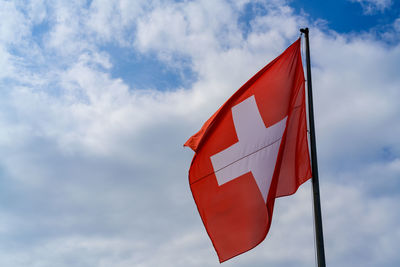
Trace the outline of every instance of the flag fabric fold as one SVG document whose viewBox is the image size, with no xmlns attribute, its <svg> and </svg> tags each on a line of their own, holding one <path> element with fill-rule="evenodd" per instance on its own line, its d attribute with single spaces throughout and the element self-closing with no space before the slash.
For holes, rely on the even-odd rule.
<svg viewBox="0 0 400 267">
<path fill-rule="evenodd" d="M 192 148 L 195 152 L 189 171 L 189 181 L 191 190 L 201 218 L 221 262 L 229 259 L 253 248 L 265 239 L 271 224 L 275 198 L 295 193 L 299 186 L 311 177 L 311 169 L 308 149 L 304 76 L 300 50 L 300 38 L 279 56 L 258 72 L 224 103 L 184 145 Z"/>
</svg>

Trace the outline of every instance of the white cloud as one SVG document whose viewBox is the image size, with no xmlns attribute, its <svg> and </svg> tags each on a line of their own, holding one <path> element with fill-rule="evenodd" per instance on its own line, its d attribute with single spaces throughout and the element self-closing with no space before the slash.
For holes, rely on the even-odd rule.
<svg viewBox="0 0 400 267">
<path fill-rule="evenodd" d="M 187 2 L 171 4 L 165 3 L 151 11 L 148 15 L 141 18 L 138 22 L 135 45 L 141 52 L 150 52 L 154 51 L 161 59 L 169 61 L 175 60 L 171 56 L 188 56 L 193 60 L 199 60 L 198 57 L 209 53 L 222 51 L 226 48 L 240 44 L 241 34 L 237 27 L 236 23 L 229 22 L 237 20 L 237 13 L 224 1 L 211 2 L 207 1 L 201 1 L 199 2 Z"/>
<path fill-rule="evenodd" d="M 96 34 L 96 38 L 100 41 L 105 42 L 115 42 L 125 46 L 129 46 L 133 39 L 133 27 L 132 27 L 139 16 L 145 12 L 145 9 L 151 6 L 153 1 L 129 1 L 127 0 L 115 1 L 96 0 L 91 2 L 88 17 L 85 23 L 86 23 L 88 30 L 92 31 Z"/>
<path fill-rule="evenodd" d="M 20 11 L 18 11 L 16 6 L 14 2 L 10 1 L 0 1 L 0 15 L 4 18 L 2 23 L 0 27 L 0 42 L 3 44 L 14 44 L 20 42 L 23 37 L 28 33 L 29 28 L 28 21 L 23 15 Z"/>
<path fill-rule="evenodd" d="M 365 14 L 372 14 L 378 12 L 383 12 L 391 6 L 393 2 L 391 1 L 393 0 L 349 0 L 352 2 L 359 3 L 362 7 Z"/>
<path fill-rule="evenodd" d="M 27 5 L 25 12 L 11 2 L 0 2 L 4 11 L 4 23 L 1 29 L 0 63 L 2 67 L 0 110 L 0 204 L 0 232 L 4 241 L 0 243 L 0 266 L 220 266 L 194 205 L 187 180 L 192 152 L 181 146 L 223 102 L 253 74 L 297 38 L 299 25 L 308 25 L 305 18 L 294 15 L 292 9 L 278 1 L 263 4 L 266 11 L 250 18 L 246 35 L 238 21 L 247 4 L 224 1 L 204 1 L 171 3 L 162 1 L 129 3 L 124 1 L 110 3 L 106 1 L 39 3 L 36 7 Z M 399 197 L 399 164 L 400 152 L 398 115 L 400 46 L 396 43 L 386 44 L 371 34 L 347 36 L 321 30 L 316 26 L 310 28 L 322 200 L 328 264 L 340 266 L 397 266 L 400 259 L 394 248 L 399 237 L 399 215 L 395 212 Z M 294 196 L 278 199 L 270 233 L 261 246 L 223 264 L 229 266 L 311 266 L 314 261 L 310 186 L 305 183 Z M 105 47 L 109 44 L 140 54 L 157 58 L 161 63 L 174 68 L 190 68 L 198 77 L 192 84 L 169 91 L 145 89 L 140 91 L 113 73 L 114 60 Z M 37 41 L 32 34 L 32 28 L 42 23 L 49 24 Z"/>
<path fill-rule="evenodd" d="M 393 134 L 400 129 L 392 122 L 397 120 L 397 115 L 400 111 L 398 107 L 392 100 L 399 97 L 398 84 L 399 80 L 394 71 L 399 68 L 400 46 L 387 48 L 385 44 L 378 42 L 371 36 L 367 38 L 348 38 L 340 36 L 328 37 L 316 33 L 312 43 L 313 61 L 317 67 L 313 69 L 317 115 L 317 125 L 320 135 L 327 137 L 327 142 L 323 141 L 321 150 L 330 151 L 329 156 L 344 168 L 342 157 L 343 153 L 351 157 L 352 168 L 356 167 L 357 162 L 376 160 L 386 147 L 390 147 L 398 155 L 400 144 Z M 334 164 L 334 161 L 328 161 L 329 165 Z M 390 131 L 382 130 L 389 127 Z"/>
<path fill-rule="evenodd" d="M 18 3 L 21 7 L 25 7 L 27 10 L 27 16 L 33 24 L 39 24 L 43 22 L 48 14 L 47 13 L 46 1 L 44 0 L 32 0 L 27 4 L 20 1 L 18 1 Z"/>
</svg>

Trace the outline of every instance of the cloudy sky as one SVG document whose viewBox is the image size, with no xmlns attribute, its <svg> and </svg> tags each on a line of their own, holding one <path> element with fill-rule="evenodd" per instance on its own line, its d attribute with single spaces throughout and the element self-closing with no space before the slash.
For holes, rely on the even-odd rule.
<svg viewBox="0 0 400 267">
<path fill-rule="evenodd" d="M 218 259 L 202 224 L 190 192 L 187 175 L 193 152 L 181 146 L 225 100 L 248 79 L 299 37 L 299 28 L 310 27 L 310 36 L 323 219 L 327 262 L 329 266 L 400 266 L 400 216 L 400 4 L 398 0 L 342 0 L 317 1 L 297 0 L 139 1 L 119 0 L 12 1 L 0 0 L 0 179 L 0 267 L 44 267 L 219 266 Z M 306 182 L 295 195 L 277 200 L 270 233 L 260 246 L 223 264 L 229 266 L 314 266 L 314 241 L 310 183 Z"/>
</svg>

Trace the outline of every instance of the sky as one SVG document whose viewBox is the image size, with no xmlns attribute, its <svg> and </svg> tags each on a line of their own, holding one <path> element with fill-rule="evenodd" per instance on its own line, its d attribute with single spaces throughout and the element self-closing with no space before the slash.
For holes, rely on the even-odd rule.
<svg viewBox="0 0 400 267">
<path fill-rule="evenodd" d="M 194 151 L 181 146 L 226 99 L 259 70 L 298 38 L 300 28 L 309 26 L 322 212 L 327 266 L 400 266 L 400 138 L 400 0 L 341 0 L 335 1 L 295 0 L 137 1 L 120 0 L 64 1 L 0 1 L 0 184 L 0 267 L 34 267 L 221 266 L 203 226 L 190 191 L 187 174 Z M 224 263 L 223 266 L 311 266 L 315 264 L 311 185 L 308 181 L 292 196 L 277 199 L 268 237 L 256 248 Z"/>
</svg>

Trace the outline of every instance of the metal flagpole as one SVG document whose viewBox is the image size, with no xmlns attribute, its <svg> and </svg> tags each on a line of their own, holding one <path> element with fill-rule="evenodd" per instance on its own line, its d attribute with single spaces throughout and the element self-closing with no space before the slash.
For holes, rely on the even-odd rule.
<svg viewBox="0 0 400 267">
<path fill-rule="evenodd" d="M 312 183 L 314 207 L 314 214 L 316 238 L 317 257 L 318 267 L 326 267 L 325 258 L 322 223 L 319 185 L 316 144 L 315 135 L 314 115 L 313 108 L 312 88 L 311 73 L 310 55 L 309 40 L 309 28 L 304 28 L 299 31 L 305 35 L 306 47 L 306 60 L 307 76 L 308 98 L 309 123 L 310 131 L 310 138 L 312 177 Z"/>
</svg>

